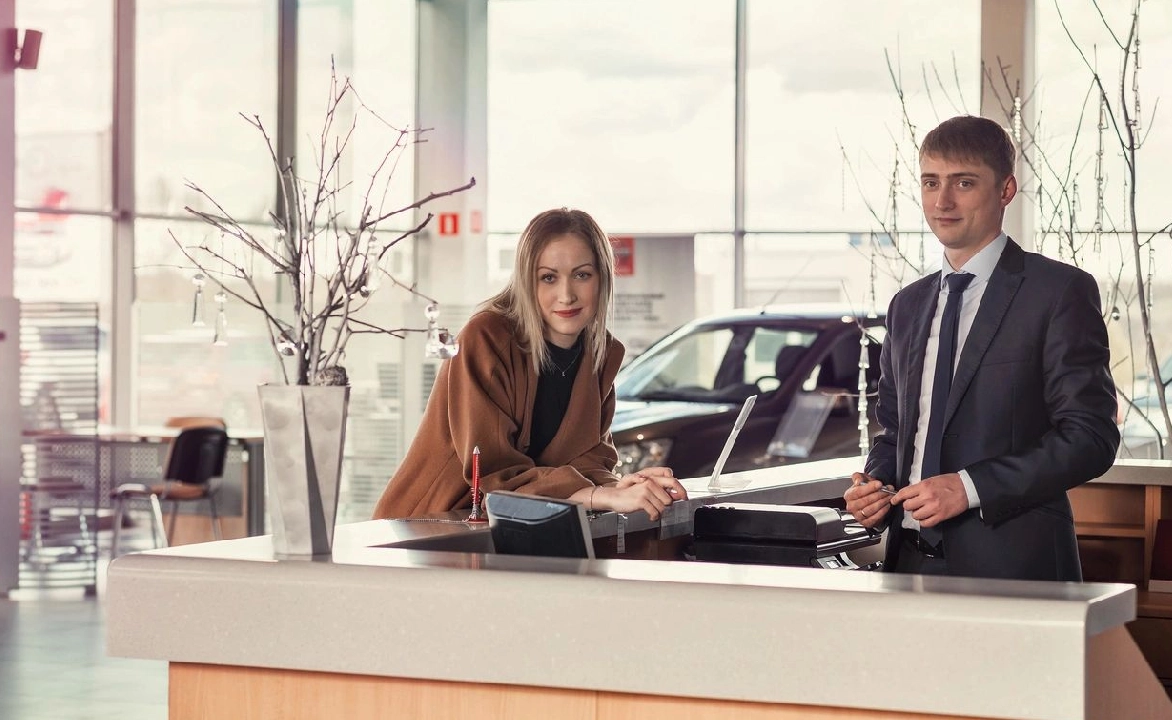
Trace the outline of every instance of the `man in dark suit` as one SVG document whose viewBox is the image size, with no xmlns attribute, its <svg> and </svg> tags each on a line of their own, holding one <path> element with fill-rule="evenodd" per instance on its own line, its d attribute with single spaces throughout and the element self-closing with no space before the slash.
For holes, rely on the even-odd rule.
<svg viewBox="0 0 1172 720">
<path fill-rule="evenodd" d="M 1082 580 L 1068 490 L 1099 476 L 1111 466 L 1119 441 L 1114 386 L 1109 371 L 1108 341 L 1096 281 L 1082 270 L 1024 250 L 1001 231 L 1004 211 L 1017 192 L 1013 141 L 995 121 L 964 115 L 945 121 L 925 137 L 920 153 L 922 205 L 928 224 L 944 248 L 943 269 L 909 285 L 894 296 L 887 315 L 888 335 L 883 347 L 877 413 L 881 428 L 866 463 L 844 495 L 847 509 L 868 528 L 890 527 L 884 567 L 894 572 L 1046 580 Z"/>
</svg>

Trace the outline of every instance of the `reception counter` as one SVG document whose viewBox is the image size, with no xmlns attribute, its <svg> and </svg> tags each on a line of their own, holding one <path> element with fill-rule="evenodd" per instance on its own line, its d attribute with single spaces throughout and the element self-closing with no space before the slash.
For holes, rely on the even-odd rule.
<svg viewBox="0 0 1172 720">
<path fill-rule="evenodd" d="M 108 653 L 171 662 L 170 718 L 394 717 L 399 718 L 889 718 L 960 717 L 1043 719 L 1169 717 L 1172 707 L 1123 626 L 1137 611 L 1133 585 L 1039 583 L 939 578 L 794 568 L 625 559 L 585 560 L 527 558 L 458 551 L 489 548 L 486 529 L 439 516 L 428 522 L 374 521 L 338 527 L 331 560 L 275 561 L 268 536 L 185 546 L 124 556 L 110 565 L 108 585 Z M 845 463 L 830 461 L 732 476 L 730 492 L 710 494 L 690 482 L 693 498 L 666 516 L 658 531 L 667 538 L 687 526 L 687 508 L 720 498 L 799 502 L 842 495 Z M 594 535 L 642 529 L 648 518 L 603 516 L 591 523 Z"/>
</svg>

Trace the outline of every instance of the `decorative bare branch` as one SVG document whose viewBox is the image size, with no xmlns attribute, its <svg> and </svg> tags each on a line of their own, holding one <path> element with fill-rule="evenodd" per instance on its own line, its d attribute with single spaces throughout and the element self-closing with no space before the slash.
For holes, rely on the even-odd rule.
<svg viewBox="0 0 1172 720">
<path fill-rule="evenodd" d="M 1129 337 L 1129 347 L 1136 347 L 1130 336 L 1133 312 L 1140 322 L 1143 362 L 1153 382 L 1163 429 L 1157 433 L 1162 458 L 1165 439 L 1172 438 L 1172 421 L 1165 396 L 1152 324 L 1151 282 L 1154 270 L 1153 245 L 1172 228 L 1172 222 L 1153 232 L 1141 232 L 1136 208 L 1139 162 L 1146 133 L 1140 132 L 1139 33 L 1141 2 L 1134 2 L 1126 34 L 1116 32 L 1097 0 L 1090 0 L 1120 62 L 1117 82 L 1109 82 L 1098 69 L 1097 47 L 1088 48 L 1077 39 L 1063 12 L 1062 4 L 1055 0 L 1054 7 L 1065 34 L 1088 74 L 1088 89 L 1069 146 L 1056 163 L 1060 150 L 1055 151 L 1037 126 L 1024 128 L 1020 143 L 1022 160 L 1034 175 L 1034 193 L 1042 216 L 1041 239 L 1059 238 L 1059 254 L 1078 266 L 1084 263 L 1082 254 L 1088 241 L 1093 251 L 1100 252 L 1104 237 L 1116 237 L 1124 260 L 1110 273 L 1105 305 L 1109 318 L 1120 321 Z M 1087 170 L 1093 171 L 1095 209 L 1091 228 L 1080 228 L 1080 179 Z M 1109 193 L 1111 177 L 1106 164 L 1111 157 L 1120 159 L 1124 170 L 1122 211 L 1113 212 Z M 1005 111 L 1014 95 L 1008 84 L 1006 70 L 1002 66 L 999 79 L 986 68 L 985 80 Z M 1089 139 L 1094 152 L 1085 152 L 1083 131 L 1091 108 L 1097 113 L 1096 134 Z M 1120 388 L 1119 393 L 1127 412 L 1139 408 Z M 1137 376 L 1135 357 L 1128 353 L 1132 378 Z M 1142 422 L 1156 429 L 1151 419 L 1141 412 Z M 1156 112 L 1154 103 L 1147 130 Z"/>
<path fill-rule="evenodd" d="M 309 384 L 342 360 L 348 339 L 357 334 L 379 334 L 402 338 L 411 332 L 429 332 L 432 328 L 384 328 L 359 317 L 382 279 L 390 278 L 390 285 L 434 304 L 433 300 L 392 276 L 380 263 L 391 247 L 423 230 L 432 218 L 431 212 L 411 229 L 385 231 L 381 224 L 401 214 L 416 211 L 434 201 L 474 188 L 475 178 L 457 187 L 431 192 L 416 201 L 390 209 L 385 208 L 392 178 L 403 151 L 414 142 L 422 142 L 420 130 L 394 128 L 361 101 L 348 78 L 339 79 L 333 69 L 322 129 L 313 149 L 314 172 L 306 177 L 296 172 L 293 158 L 279 158 L 274 141 L 259 116 L 240 115 L 261 134 L 279 182 L 279 211 L 269 213 L 275 240 L 260 239 L 200 186 L 188 181 L 186 186 L 213 209 L 184 208 L 212 228 L 222 243 L 230 243 L 247 257 L 258 261 L 288 287 L 292 307 L 284 313 L 260 292 L 252 266 L 206 241 L 186 245 L 170 235 L 185 257 L 228 295 L 262 314 L 287 383 Z M 388 131 L 390 148 L 380 159 L 364 188 L 357 217 L 348 219 L 340 206 L 353 185 L 342 177 L 342 168 L 360 116 L 375 118 Z M 339 121 L 351 103 L 358 111 L 344 127 Z"/>
<path fill-rule="evenodd" d="M 1163 428 L 1156 434 L 1163 439 L 1172 438 L 1172 420 L 1163 388 L 1171 383 L 1161 376 L 1153 331 L 1151 290 L 1157 241 L 1171 237 L 1172 222 L 1154 231 L 1140 229 L 1136 207 L 1140 152 L 1152 128 L 1158 101 L 1145 118 L 1141 116 L 1139 72 L 1139 25 L 1142 0 L 1134 0 L 1126 33 L 1116 32 L 1097 0 L 1089 0 L 1109 38 L 1108 48 L 1121 61 L 1117 79 L 1106 78 L 1098 69 L 1098 48 L 1081 44 L 1064 17 L 1060 1 L 1053 1 L 1065 33 L 1088 74 L 1086 91 L 1065 147 L 1058 147 L 1043 129 L 1043 122 L 1055 119 L 1038 108 L 1033 124 L 1023 123 L 1023 109 L 1035 105 L 1036 88 L 1022 88 L 999 58 L 995 66 L 982 66 L 983 80 L 1018 143 L 1022 163 L 1030 175 L 1022 187 L 1023 194 L 1035 200 L 1039 214 L 1037 248 L 1044 253 L 1048 247 L 1063 259 L 1080 266 L 1104 249 L 1104 241 L 1117 243 L 1123 261 L 1106 273 L 1105 313 L 1128 334 L 1128 347 L 1142 346 L 1142 353 L 1127 353 L 1133 377 L 1145 367 L 1154 386 Z M 918 198 L 903 190 L 914 166 L 912 155 L 917 153 L 916 124 L 911 115 L 901 73 L 885 51 L 889 76 L 900 104 L 899 129 L 885 206 L 870 202 L 842 143 L 839 149 L 877 228 L 893 240 L 899 230 L 897 199 L 907 196 L 918 208 Z M 921 269 L 899 248 L 893 256 L 906 267 L 893 269 L 891 253 L 879 259 L 898 281 L 906 268 Z M 1123 170 L 1121 202 L 1116 202 L 1120 179 L 1111 177 L 1109 164 L 1117 157 Z M 1094 214 L 1084 212 L 1081 197 L 1094 195 Z M 1143 338 L 1130 338 L 1133 316 L 1142 330 Z M 1136 408 L 1135 403 L 1120 390 L 1125 412 Z M 874 269 L 877 248 L 870 248 Z M 926 83 L 929 73 L 925 67 L 920 73 Z M 938 72 L 931 73 L 943 89 Z M 1156 428 L 1146 415 L 1142 421 Z"/>
</svg>

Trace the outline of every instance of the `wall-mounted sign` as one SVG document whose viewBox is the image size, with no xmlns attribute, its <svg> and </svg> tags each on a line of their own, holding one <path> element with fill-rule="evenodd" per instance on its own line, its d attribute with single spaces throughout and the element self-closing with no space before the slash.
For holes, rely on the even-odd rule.
<svg viewBox="0 0 1172 720">
<path fill-rule="evenodd" d="M 645 350 L 652 342 L 694 318 L 696 313 L 696 283 L 694 263 L 694 235 L 612 236 L 616 259 L 615 293 L 612 307 L 613 319 L 611 328 L 614 335 L 626 345 L 628 360 Z"/>
<path fill-rule="evenodd" d="M 455 235 L 459 233 L 459 213 L 451 212 L 438 213 L 438 234 L 443 235 Z"/>
<path fill-rule="evenodd" d="M 630 236 L 611 236 L 610 238 L 615 258 L 615 268 L 616 276 L 622 277 L 635 275 L 635 238 Z"/>
</svg>

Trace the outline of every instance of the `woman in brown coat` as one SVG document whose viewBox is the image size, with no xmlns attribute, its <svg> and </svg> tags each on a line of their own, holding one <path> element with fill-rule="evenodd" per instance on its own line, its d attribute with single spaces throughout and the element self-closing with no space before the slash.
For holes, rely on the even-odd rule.
<svg viewBox="0 0 1172 720">
<path fill-rule="evenodd" d="M 607 332 L 606 321 L 613 290 L 614 258 L 608 237 L 586 212 L 558 208 L 538 214 L 520 236 L 514 272 L 506 289 L 484 303 L 460 333 L 460 352 L 441 367 L 414 442 L 375 508 L 374 518 L 410 517 L 471 507 L 472 448 L 480 447 L 481 491 L 505 490 L 575 500 L 591 510 L 645 511 L 655 520 L 673 500 L 686 498 L 686 492 L 668 468 L 654 467 L 621 477 L 616 475 L 617 455 L 609 430 L 615 407 L 614 379 L 622 362 L 624 347 Z"/>
</svg>

